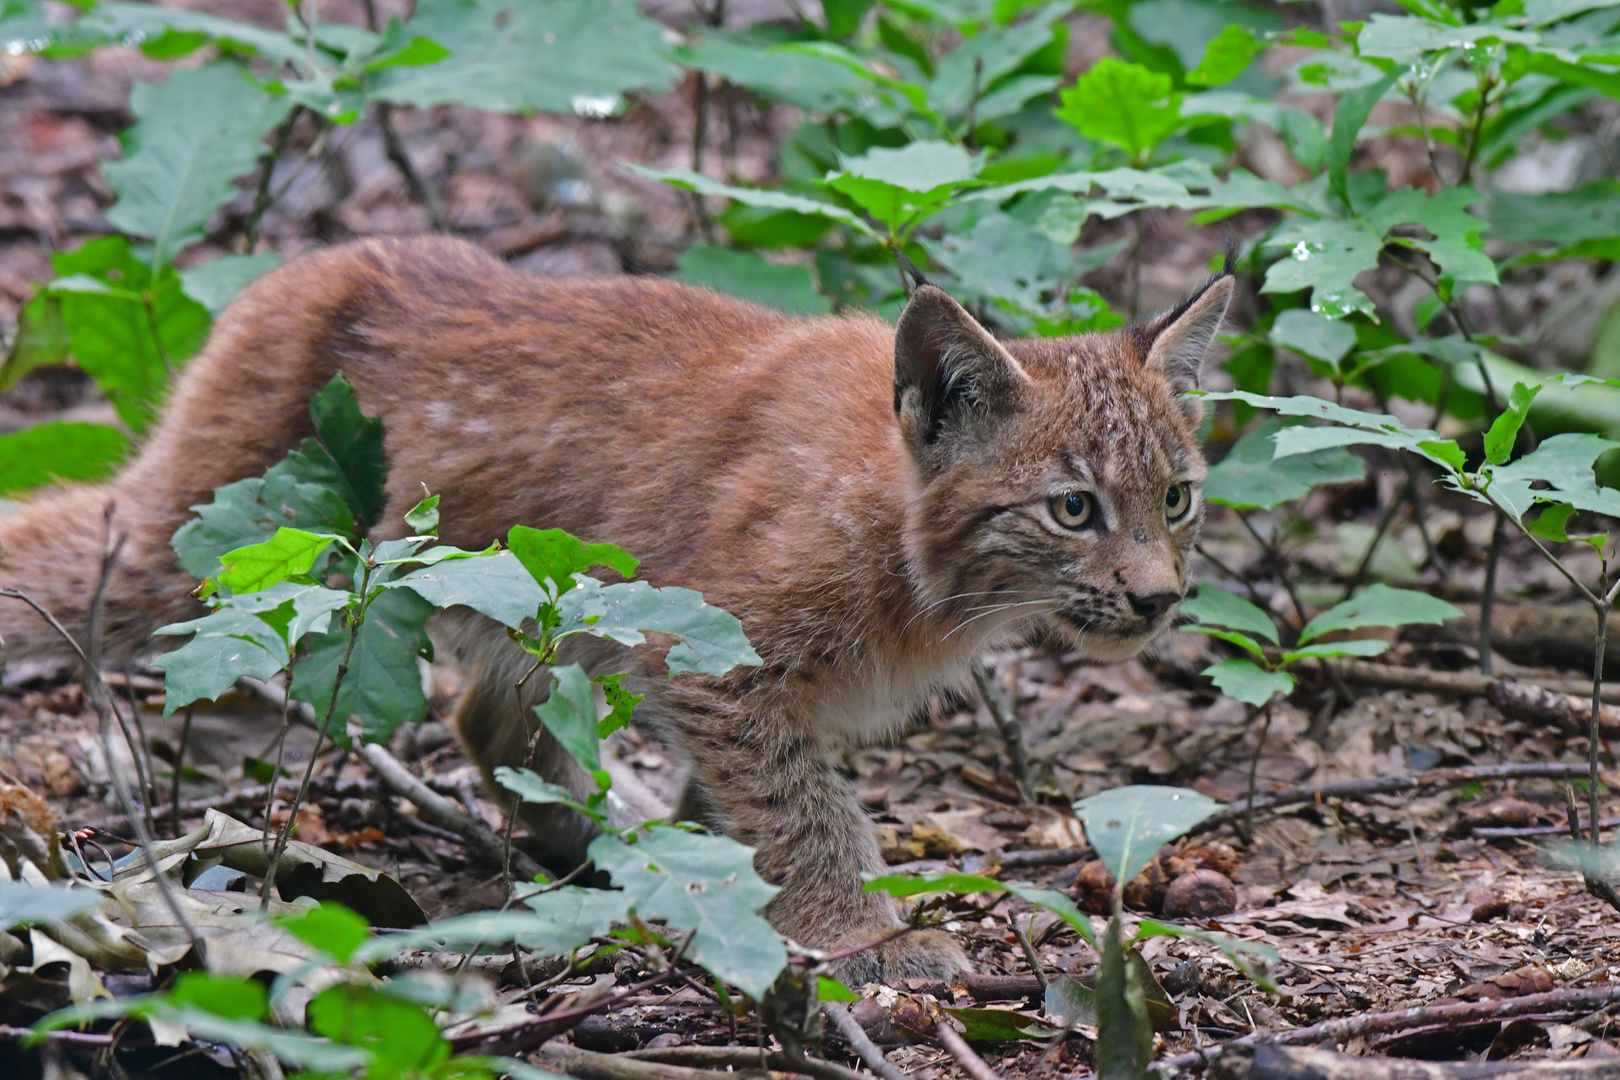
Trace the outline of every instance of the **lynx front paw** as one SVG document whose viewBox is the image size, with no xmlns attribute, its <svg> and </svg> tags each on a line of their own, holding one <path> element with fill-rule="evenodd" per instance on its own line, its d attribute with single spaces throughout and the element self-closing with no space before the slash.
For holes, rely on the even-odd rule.
<svg viewBox="0 0 1620 1080">
<path fill-rule="evenodd" d="M 847 957 L 834 965 L 836 974 L 846 985 L 859 986 L 869 982 L 878 982 L 892 985 L 901 980 L 915 978 L 946 980 L 972 967 L 961 947 L 952 935 L 941 931 L 914 931 L 881 945 Z"/>
</svg>

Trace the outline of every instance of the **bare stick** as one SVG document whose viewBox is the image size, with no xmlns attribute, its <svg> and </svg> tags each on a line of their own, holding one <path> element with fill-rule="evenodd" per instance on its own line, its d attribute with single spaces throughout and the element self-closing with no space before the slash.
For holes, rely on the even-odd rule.
<svg viewBox="0 0 1620 1080">
<path fill-rule="evenodd" d="M 935 1033 L 940 1043 L 950 1054 L 966 1074 L 973 1080 L 1002 1080 L 1001 1076 L 976 1054 L 952 1025 L 951 1019 L 943 1016 L 936 1024 Z"/>
<path fill-rule="evenodd" d="M 581 1080 L 713 1080 L 716 1074 L 708 1070 L 623 1054 L 598 1053 L 558 1043 L 547 1043 L 535 1055 L 538 1064 Z M 760 1055 L 756 1050 L 744 1048 L 681 1047 L 677 1049 L 736 1051 L 749 1059 L 746 1069 L 754 1076 L 760 1075 Z"/>
<path fill-rule="evenodd" d="M 1586 763 L 1513 763 L 1501 765 L 1429 770 L 1406 777 L 1389 777 L 1335 782 L 1313 786 L 1293 787 L 1255 798 L 1253 810 L 1270 810 L 1283 806 L 1320 801 L 1330 798 L 1355 798 L 1368 795 L 1462 786 L 1470 783 L 1497 780 L 1538 778 L 1559 779 L 1581 776 L 1587 771 Z M 1231 805 L 1198 823 L 1190 832 L 1203 833 L 1241 819 L 1250 808 L 1245 803 Z"/>
<path fill-rule="evenodd" d="M 1365 1013 L 1275 1033 L 1258 1032 L 1228 1041 L 1222 1046 L 1291 1045 L 1313 1045 L 1328 1041 L 1343 1043 L 1359 1036 L 1392 1034 L 1419 1028 L 1450 1030 L 1519 1017 L 1585 1015 L 1620 1001 L 1620 982 L 1587 987 L 1569 988 L 1505 999 L 1422 1006 L 1382 1013 Z M 1207 1059 L 1201 1051 L 1172 1056 L 1157 1063 L 1159 1069 L 1186 1069 Z"/>
<path fill-rule="evenodd" d="M 1602 688 L 1608 631 L 1609 603 L 1606 595 L 1604 601 L 1595 606 L 1598 628 L 1595 645 L 1590 721 L 1588 734 L 1589 748 L 1589 819 L 1593 824 L 1590 840 L 1594 849 L 1599 845 L 1597 823 L 1600 817 L 1599 798 L 1599 748 L 1601 744 Z M 1614 895 L 1613 887 L 1608 887 L 1608 897 Z M 1600 588 L 1608 584 L 1600 580 Z"/>
<path fill-rule="evenodd" d="M 822 1012 L 832 1020 L 834 1027 L 872 1072 L 885 1080 L 909 1080 L 906 1074 L 887 1059 L 881 1048 L 874 1043 L 842 1002 L 823 1002 Z"/>
<path fill-rule="evenodd" d="M 270 185 L 274 170 L 285 150 L 294 126 L 304 108 L 301 104 L 294 107 L 275 130 L 271 151 L 262 164 L 257 183 L 254 201 L 244 231 L 246 253 L 250 255 L 258 239 L 262 218 L 274 200 Z"/>
<path fill-rule="evenodd" d="M 994 673 L 980 661 L 972 665 L 973 675 L 1006 747 L 1009 767 L 1024 803 L 1033 803 L 1035 799 L 1025 750 L 1017 717 L 1011 705 L 996 685 Z"/>
<path fill-rule="evenodd" d="M 1484 676 L 1476 672 L 1446 672 L 1423 668 L 1406 668 L 1390 664 L 1361 660 L 1350 659 L 1337 662 L 1334 667 L 1346 680 L 1363 684 L 1470 697 L 1487 696 L 1501 680 Z M 1576 679 L 1523 677 L 1517 680 L 1519 684 L 1539 687 L 1552 692 L 1587 697 L 1593 692 L 1593 683 Z M 1603 701 L 1620 705 L 1620 685 L 1601 688 Z M 1323 670 L 1314 660 L 1305 660 L 1300 666 L 1308 670 Z"/>
<path fill-rule="evenodd" d="M 1246 842 L 1253 842 L 1252 820 L 1255 804 L 1256 786 L 1259 762 L 1262 756 L 1265 739 L 1268 735 L 1273 713 L 1272 700 L 1268 700 L 1262 711 L 1262 725 L 1249 772 L 1242 831 Z"/>
<path fill-rule="evenodd" d="M 458 835 L 466 845 L 469 853 L 492 866 L 504 865 L 505 846 L 500 838 L 487 824 L 474 818 L 411 774 L 408 768 L 379 743 L 360 745 L 359 753 L 387 787 L 416 806 L 425 819 Z M 530 882 L 543 872 L 541 867 L 522 851 L 515 848 L 511 851 L 512 872 Z"/>
</svg>

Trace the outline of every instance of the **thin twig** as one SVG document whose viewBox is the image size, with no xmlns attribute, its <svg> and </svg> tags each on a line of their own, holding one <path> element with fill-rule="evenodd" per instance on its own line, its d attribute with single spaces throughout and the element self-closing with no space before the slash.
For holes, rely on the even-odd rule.
<svg viewBox="0 0 1620 1080">
<path fill-rule="evenodd" d="M 1252 843 L 1253 837 L 1252 820 L 1255 803 L 1256 784 L 1259 764 L 1273 715 L 1273 697 L 1261 710 L 1261 729 L 1249 771 L 1242 831 L 1245 841 Z"/>
<path fill-rule="evenodd" d="M 1481 606 L 1478 646 L 1480 655 L 1479 666 L 1482 674 L 1490 678 L 1494 673 L 1494 663 L 1492 633 L 1494 604 L 1500 556 L 1505 533 L 1504 516 L 1497 514 L 1488 548 Z"/>
<path fill-rule="evenodd" d="M 1012 706 L 996 685 L 994 673 L 982 662 L 974 661 L 972 673 L 1006 747 L 1009 767 L 1023 801 L 1027 803 L 1035 803 L 1033 787 L 1019 723 Z"/>
<path fill-rule="evenodd" d="M 1364 1013 L 1279 1032 L 1257 1032 L 1227 1041 L 1221 1048 L 1262 1045 L 1313 1045 L 1325 1042 L 1345 1043 L 1359 1036 L 1396 1033 L 1419 1028 L 1457 1029 L 1520 1017 L 1571 1015 L 1584 1015 L 1620 1001 L 1620 982 L 1591 987 L 1558 989 L 1546 992 L 1496 1000 L 1427 1005 L 1388 1012 Z M 1208 1054 L 1196 1051 L 1173 1056 L 1156 1063 L 1159 1069 L 1185 1069 L 1205 1062 Z"/>
<path fill-rule="evenodd" d="M 1008 914 L 1009 925 L 1037 981 L 1043 996 L 1047 988 L 1048 982 L 1038 955 L 1028 933 L 1017 921 L 1016 915 Z M 1034 913 L 1031 912 L 1031 926 L 1033 926 Z"/>
<path fill-rule="evenodd" d="M 297 104 L 275 130 L 271 151 L 262 164 L 256 186 L 254 202 L 244 230 L 246 252 L 250 254 L 256 245 L 263 217 L 274 200 L 270 187 L 274 169 L 284 153 L 294 126 L 305 108 Z"/>
<path fill-rule="evenodd" d="M 1473 671 L 1446 672 L 1423 668 L 1410 668 L 1370 661 L 1350 659 L 1339 661 L 1334 668 L 1345 678 L 1355 683 L 1468 697 L 1488 696 L 1501 679 L 1487 677 Z M 1539 678 L 1525 676 L 1515 681 L 1557 693 L 1589 697 L 1593 685 L 1584 680 L 1560 678 Z M 1606 686 L 1601 689 L 1603 700 L 1612 704 L 1620 704 L 1620 686 Z M 1306 670 L 1319 670 L 1314 661 L 1306 660 L 1299 666 Z"/>
<path fill-rule="evenodd" d="M 882 1050 L 867 1034 L 843 1002 L 823 1002 L 822 1012 L 832 1020 L 834 1027 L 871 1071 L 884 1080 L 909 1080 L 906 1074 L 887 1059 Z"/>
<path fill-rule="evenodd" d="M 935 1034 L 941 1044 L 950 1054 L 966 1074 L 973 1080 L 1002 1080 L 1001 1076 L 976 1054 L 952 1025 L 952 1021 L 947 1017 L 940 1017 L 935 1028 Z"/>
</svg>

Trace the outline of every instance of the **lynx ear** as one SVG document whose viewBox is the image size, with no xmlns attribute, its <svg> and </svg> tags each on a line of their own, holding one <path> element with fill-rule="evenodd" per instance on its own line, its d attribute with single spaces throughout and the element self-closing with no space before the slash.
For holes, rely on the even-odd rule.
<svg viewBox="0 0 1620 1080">
<path fill-rule="evenodd" d="M 1151 343 L 1146 361 L 1146 367 L 1164 374 L 1176 394 L 1198 388 L 1200 370 L 1209 347 L 1222 326 L 1234 289 L 1235 278 L 1227 272 L 1212 279 L 1200 290 L 1177 307 L 1148 325 L 1145 335 Z"/>
<path fill-rule="evenodd" d="M 914 291 L 899 320 L 895 340 L 894 407 L 903 432 L 914 453 L 922 454 L 955 429 L 972 427 L 1015 408 L 1029 378 L 1011 354 L 963 308 L 940 288 L 925 283 Z"/>
</svg>

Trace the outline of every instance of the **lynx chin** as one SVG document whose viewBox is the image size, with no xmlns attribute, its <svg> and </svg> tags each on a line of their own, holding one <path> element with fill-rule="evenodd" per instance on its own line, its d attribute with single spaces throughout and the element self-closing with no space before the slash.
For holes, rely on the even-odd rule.
<svg viewBox="0 0 1620 1080">
<path fill-rule="evenodd" d="M 248 288 L 220 319 L 205 350 L 185 368 L 156 432 L 114 481 L 41 495 L 0 521 L 0 584 L 25 588 L 68 625 L 83 625 L 99 568 L 106 507 L 128 540 L 104 598 L 108 654 L 152 651 L 151 630 L 200 613 L 168 538 L 218 486 L 261 473 L 310 433 L 307 400 L 340 371 L 355 387 L 362 409 L 384 419 L 390 470 L 385 539 L 427 487 L 440 493 L 445 542 L 478 550 L 516 524 L 559 528 L 632 551 L 652 585 L 686 585 L 738 616 L 765 664 L 719 677 L 666 677 L 653 644 L 637 650 L 627 688 L 647 695 L 637 717 L 689 759 L 692 777 L 679 811 L 756 848 L 758 871 L 783 888 L 766 912 L 780 932 L 807 946 L 835 949 L 880 938 L 900 923 L 891 899 L 862 890 L 862 874 L 883 869 L 873 831 L 833 755 L 841 748 L 890 736 L 926 695 L 970 682 L 969 663 L 979 652 L 1044 627 L 1100 661 L 1130 658 L 1171 623 L 1186 584 L 1186 559 L 1203 517 L 1204 463 L 1193 435 L 1200 407 L 1185 400 L 1234 291 L 1229 268 L 1161 318 L 1112 333 L 999 342 L 940 288 L 918 286 L 895 327 L 867 315 L 800 319 L 659 279 L 549 280 L 521 274 L 461 240 L 368 240 L 302 257 Z M 470 676 L 456 719 L 468 754 L 485 770 L 523 763 L 546 678 L 521 679 L 526 659 L 498 624 L 454 608 L 433 629 Z M 949 934 L 919 931 L 847 959 L 846 981 L 947 976 L 968 964 Z M 593 835 L 590 823 L 558 807 L 525 807 L 531 842 L 557 867 L 575 864 Z M 0 631 L 12 662 L 59 647 L 22 605 L 0 607 Z M 584 793 L 588 781 L 565 752 L 543 741 L 534 767 Z M 560 658 L 592 671 L 623 662 L 590 639 Z"/>
</svg>

